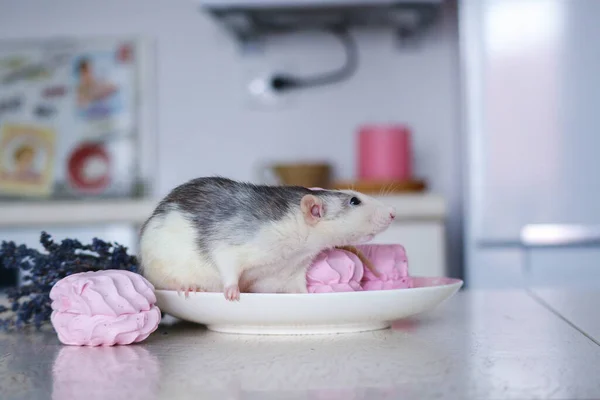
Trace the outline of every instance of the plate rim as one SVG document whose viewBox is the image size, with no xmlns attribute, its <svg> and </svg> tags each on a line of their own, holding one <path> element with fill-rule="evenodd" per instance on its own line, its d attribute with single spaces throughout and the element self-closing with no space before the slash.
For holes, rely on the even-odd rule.
<svg viewBox="0 0 600 400">
<path fill-rule="evenodd" d="M 239 298 L 270 298 L 274 297 L 281 298 L 303 298 L 309 296 L 314 297 L 314 295 L 325 296 L 333 296 L 337 297 L 350 296 L 354 297 L 361 296 L 381 295 L 385 293 L 392 294 L 403 292 L 412 292 L 438 290 L 441 288 L 449 288 L 458 286 L 457 291 L 464 285 L 463 279 L 448 277 L 436 277 L 410 276 L 410 278 L 429 279 L 446 279 L 452 281 L 444 284 L 428 286 L 408 288 L 368 290 L 359 291 L 337 292 L 313 293 L 241 293 Z M 190 292 L 188 296 L 214 297 L 218 296 L 223 297 L 223 292 Z M 154 292 L 166 295 L 175 295 L 179 297 L 184 295 L 175 290 L 157 289 Z"/>
</svg>

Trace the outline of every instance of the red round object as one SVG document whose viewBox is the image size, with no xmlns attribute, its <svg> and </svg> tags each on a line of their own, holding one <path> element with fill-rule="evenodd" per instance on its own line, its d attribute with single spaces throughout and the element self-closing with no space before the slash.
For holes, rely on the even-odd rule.
<svg viewBox="0 0 600 400">
<path fill-rule="evenodd" d="M 68 163 L 68 175 L 70 184 L 77 189 L 90 192 L 100 192 L 110 183 L 110 175 L 109 171 L 110 163 L 110 158 L 102 145 L 94 143 L 84 143 L 76 148 L 70 155 Z M 94 158 L 100 158 L 106 165 L 106 172 L 98 177 L 92 177 L 86 176 L 85 164 Z"/>
</svg>

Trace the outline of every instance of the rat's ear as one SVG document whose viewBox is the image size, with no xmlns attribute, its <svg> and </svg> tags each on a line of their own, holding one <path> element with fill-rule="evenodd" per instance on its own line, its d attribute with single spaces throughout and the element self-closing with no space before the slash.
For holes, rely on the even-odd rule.
<svg viewBox="0 0 600 400">
<path fill-rule="evenodd" d="M 313 195 L 305 195 L 301 201 L 301 210 L 304 216 L 306 222 L 310 225 L 314 225 L 323 217 L 324 213 L 324 209 L 322 200 L 317 197 Z"/>
</svg>

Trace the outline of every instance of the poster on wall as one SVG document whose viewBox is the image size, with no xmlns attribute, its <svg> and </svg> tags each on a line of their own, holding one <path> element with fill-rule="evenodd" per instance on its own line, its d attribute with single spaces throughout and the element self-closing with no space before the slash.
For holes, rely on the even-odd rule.
<svg viewBox="0 0 600 400">
<path fill-rule="evenodd" d="M 4 124 L 0 133 L 0 190 L 7 192 L 20 193 L 41 196 L 51 195 L 52 185 L 55 134 L 52 130 L 32 125 Z"/>
<path fill-rule="evenodd" d="M 149 50 L 141 40 L 125 38 L 98 39 L 73 39 L 0 42 L 0 197 L 32 197 L 57 198 L 86 196 L 127 197 L 133 196 L 139 183 L 140 117 L 139 103 L 144 87 L 140 74 L 143 60 L 141 53 Z"/>
</svg>

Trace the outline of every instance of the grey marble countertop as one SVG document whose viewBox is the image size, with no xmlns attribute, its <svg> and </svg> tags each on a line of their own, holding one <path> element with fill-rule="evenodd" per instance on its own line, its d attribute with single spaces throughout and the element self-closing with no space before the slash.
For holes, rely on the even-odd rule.
<svg viewBox="0 0 600 400">
<path fill-rule="evenodd" d="M 62 346 L 52 331 L 33 333 L 0 335 L 0 399 L 128 399 L 399 399 L 581 399 L 600 398 L 600 347 L 592 339 L 538 298 L 524 291 L 473 292 L 465 291 L 458 294 L 432 312 L 396 323 L 392 329 L 367 333 L 317 336 L 247 336 L 212 333 L 199 326 L 182 323 L 161 327 L 142 344 L 107 348 L 86 348 Z"/>
<path fill-rule="evenodd" d="M 574 290 L 570 290 L 558 288 L 546 288 L 532 289 L 531 292 L 534 297 L 548 308 L 563 318 L 600 346 L 600 289 L 596 289 L 588 287 Z"/>
</svg>

